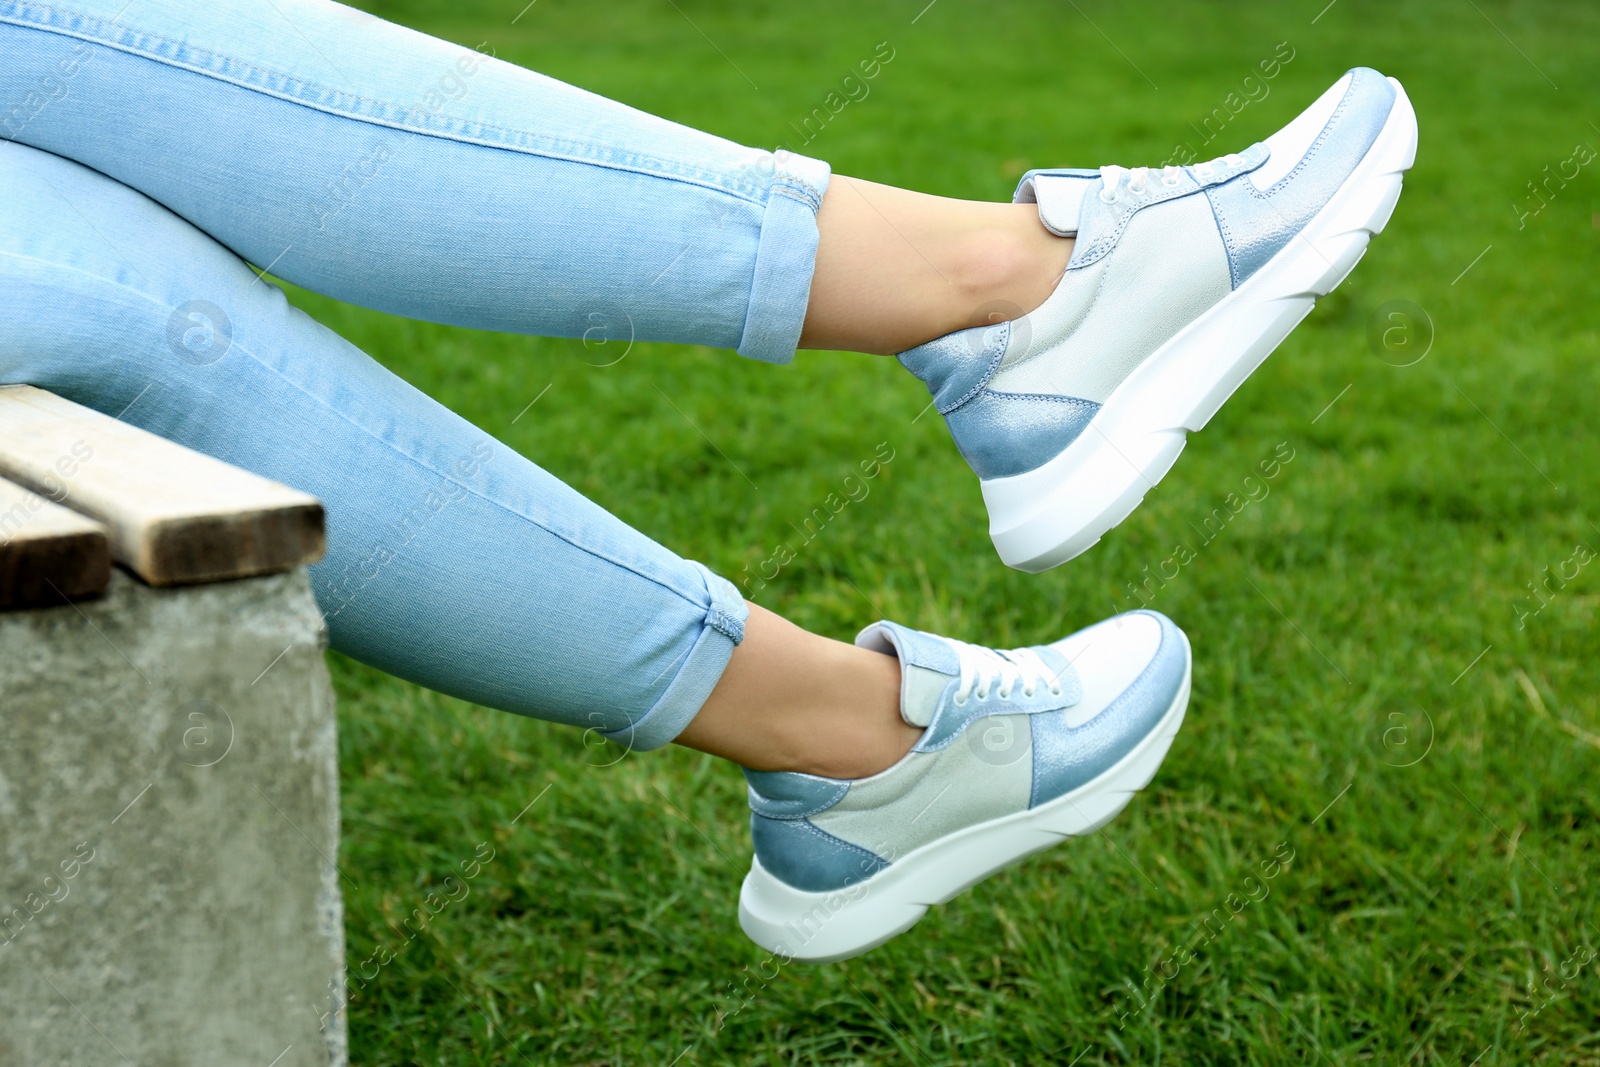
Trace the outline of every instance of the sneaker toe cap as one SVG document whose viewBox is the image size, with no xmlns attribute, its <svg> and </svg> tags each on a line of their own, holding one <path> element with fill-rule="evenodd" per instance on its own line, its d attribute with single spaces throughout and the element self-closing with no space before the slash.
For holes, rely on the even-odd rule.
<svg viewBox="0 0 1600 1067">
<path fill-rule="evenodd" d="M 1307 160 L 1308 155 L 1338 155 L 1352 166 L 1364 154 L 1387 118 L 1396 98 L 1394 87 L 1384 75 L 1370 68 L 1355 68 L 1347 73 L 1290 123 L 1266 139 L 1265 144 L 1270 153 L 1267 162 L 1250 174 L 1249 181 L 1259 190 L 1265 191 L 1282 181 L 1304 163 L 1310 166 L 1318 160 Z M 1335 147 L 1346 149 L 1339 152 L 1330 151 Z"/>
</svg>

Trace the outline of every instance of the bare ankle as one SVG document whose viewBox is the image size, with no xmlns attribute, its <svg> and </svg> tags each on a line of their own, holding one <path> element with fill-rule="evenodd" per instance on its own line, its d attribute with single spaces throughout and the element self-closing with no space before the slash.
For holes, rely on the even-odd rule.
<svg viewBox="0 0 1600 1067">
<path fill-rule="evenodd" d="M 847 663 L 841 663 L 841 674 L 852 676 L 852 691 L 816 717 L 796 753 L 797 770 L 837 779 L 859 779 L 879 773 L 902 759 L 921 737 L 923 730 L 905 723 L 900 710 L 900 663 L 895 657 L 849 647 Z"/>
<path fill-rule="evenodd" d="M 1074 239 L 1055 236 L 1041 225 L 1034 205 L 995 205 L 1006 210 L 997 214 L 997 224 L 978 230 L 965 239 L 957 261 L 962 265 L 952 281 L 958 287 L 967 317 L 966 326 L 990 325 L 1019 318 L 1040 306 L 1054 290 L 1072 254 Z"/>
<path fill-rule="evenodd" d="M 680 744 L 734 761 L 752 770 L 804 772 L 834 778 L 862 778 L 888 768 L 905 755 L 922 733 L 904 722 L 900 713 L 900 666 L 897 658 L 811 634 L 753 604 L 744 637 L 707 702 L 676 740 Z"/>
<path fill-rule="evenodd" d="M 1041 225 L 1035 205 L 957 200 L 927 195 L 836 175 L 818 213 L 819 244 L 800 347 L 841 349 L 882 354 L 901 352 L 956 330 L 1015 318 L 1038 307 L 1054 289 L 1072 253 L 1073 240 L 1056 236 Z"/>
<path fill-rule="evenodd" d="M 811 746 L 795 760 L 799 765 L 790 769 L 834 779 L 851 780 L 870 777 L 887 769 L 903 759 L 923 734 L 923 729 L 907 725 L 896 712 L 893 720 L 879 718 L 859 724 L 859 728 L 827 739 L 825 743 Z"/>
</svg>

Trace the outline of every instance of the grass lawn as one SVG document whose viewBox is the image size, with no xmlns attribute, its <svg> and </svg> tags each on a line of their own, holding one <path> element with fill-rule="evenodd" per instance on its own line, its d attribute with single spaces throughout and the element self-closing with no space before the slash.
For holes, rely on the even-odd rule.
<svg viewBox="0 0 1600 1067">
<path fill-rule="evenodd" d="M 1353 64 L 1402 78 L 1420 115 L 1421 149 L 1393 221 L 1355 273 L 1227 404 L 1140 510 L 1084 557 L 1040 577 L 1008 571 L 990 549 L 979 491 L 919 384 L 890 360 L 815 352 L 774 368 L 706 349 L 638 343 L 615 365 L 573 341 L 490 335 L 395 319 L 297 292 L 294 300 L 399 373 L 665 544 L 736 578 L 789 542 L 797 556 L 754 600 L 842 639 L 879 616 L 989 644 L 1044 642 L 1139 602 L 1129 589 L 1163 570 L 1144 597 L 1187 629 L 1197 657 L 1189 719 L 1152 787 L 1102 833 L 1069 843 L 978 886 L 887 946 L 843 965 L 778 967 L 739 933 L 735 898 L 750 855 L 741 775 L 687 749 L 628 756 L 564 729 L 446 699 L 333 655 L 340 705 L 349 961 L 392 955 L 349 1006 L 355 1062 L 374 1064 L 1600 1064 L 1600 669 L 1595 627 L 1599 588 L 1600 480 L 1596 431 L 1600 161 L 1536 201 L 1529 188 L 1600 139 L 1600 7 L 1473 0 L 1124 4 L 946 0 L 883 4 L 622 0 L 602 5 L 517 0 L 367 0 L 373 12 L 745 143 L 802 147 L 794 127 L 885 41 L 894 58 L 804 149 L 846 173 L 950 195 L 1004 199 L 1027 166 L 1161 163 L 1185 143 L 1206 159 L 1272 132 Z M 869 490 L 805 545 L 794 528 L 884 442 L 895 456 Z M 452 874 L 477 860 L 469 893 L 408 940 L 398 925 Z M 1275 79 L 1245 82 L 1276 57 Z"/>
</svg>

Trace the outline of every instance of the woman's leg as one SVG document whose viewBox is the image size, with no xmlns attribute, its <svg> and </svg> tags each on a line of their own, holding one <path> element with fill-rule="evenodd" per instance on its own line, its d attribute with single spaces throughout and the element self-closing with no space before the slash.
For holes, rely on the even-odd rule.
<svg viewBox="0 0 1600 1067">
<path fill-rule="evenodd" d="M 0 1 L 0 136 L 81 162 L 151 197 L 262 269 L 333 297 L 395 313 L 458 325 L 557 336 L 628 336 L 730 347 L 757 359 L 786 362 L 798 344 L 894 352 L 965 326 L 1018 316 L 1042 302 L 1060 276 L 1072 242 L 1051 236 L 1028 207 L 949 200 L 861 182 L 831 182 L 826 163 L 745 148 L 324 0 L 137 0 L 69 0 L 50 4 Z"/>
<path fill-rule="evenodd" d="M 673 741 L 711 697 L 712 714 L 695 734 L 697 747 L 766 768 L 864 774 L 893 762 L 912 743 L 898 714 L 898 670 L 893 658 L 816 637 L 762 613 L 753 621 L 733 585 L 647 539 L 485 433 L 439 406 L 302 313 L 226 249 L 150 200 L 96 172 L 42 151 L 0 141 L 0 383 L 33 383 L 202 451 L 317 495 L 328 509 L 329 552 L 310 573 L 336 649 L 421 684 L 488 705 L 602 732 L 637 749 Z M 742 710 L 748 721 L 731 730 L 725 722 Z"/>
</svg>

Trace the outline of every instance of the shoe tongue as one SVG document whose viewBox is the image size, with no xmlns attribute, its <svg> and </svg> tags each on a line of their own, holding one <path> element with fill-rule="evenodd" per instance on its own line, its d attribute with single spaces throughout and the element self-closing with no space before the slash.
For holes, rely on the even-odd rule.
<svg viewBox="0 0 1600 1067">
<path fill-rule="evenodd" d="M 883 620 L 870 626 L 859 633 L 855 641 L 858 646 L 898 657 L 902 666 L 901 715 L 908 724 L 920 728 L 929 726 L 939 706 L 941 697 L 952 679 L 960 674 L 959 659 L 955 651 L 940 637 Z"/>
<path fill-rule="evenodd" d="M 1030 171 L 1020 182 L 1013 199 L 1014 203 L 1036 203 L 1041 223 L 1057 236 L 1076 236 L 1079 230 L 1085 196 L 1099 181 L 1099 171 L 1087 170 Z"/>
<path fill-rule="evenodd" d="M 952 676 L 924 667 L 902 664 L 902 677 L 901 715 L 909 725 L 925 728 L 930 725 L 940 704 L 940 698 L 949 685 Z"/>
</svg>

